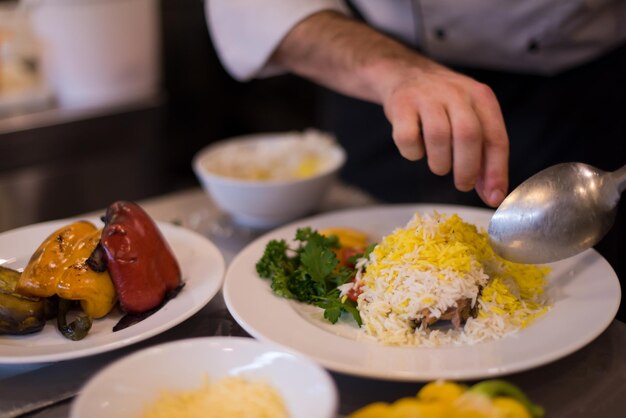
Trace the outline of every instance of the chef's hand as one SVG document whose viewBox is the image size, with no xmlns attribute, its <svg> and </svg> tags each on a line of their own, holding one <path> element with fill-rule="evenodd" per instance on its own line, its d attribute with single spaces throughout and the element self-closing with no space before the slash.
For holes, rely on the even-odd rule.
<svg viewBox="0 0 626 418">
<path fill-rule="evenodd" d="M 497 99 L 489 87 L 434 62 L 367 26 L 335 12 L 325 11 L 310 16 L 299 23 L 285 36 L 272 58 L 273 63 L 281 65 L 294 72 L 347 95 L 381 104 L 393 128 L 393 138 L 401 154 L 410 161 L 426 157 L 431 172 L 442 176 L 453 170 L 455 185 L 460 191 L 468 191 L 474 188 L 485 203 L 495 207 L 504 199 L 508 188 L 508 138 Z"/>
<path fill-rule="evenodd" d="M 400 65 L 395 70 L 387 71 L 381 95 L 385 113 L 393 127 L 393 138 L 402 156 L 410 160 L 418 160 L 426 156 L 430 170 L 435 174 L 444 175 L 452 170 L 456 189 L 470 192 L 474 187 L 483 201 L 492 206 L 496 206 L 504 199 L 508 186 L 508 161 L 509 143 L 502 115 L 495 95 L 489 87 L 463 75 L 431 62 L 427 64 L 408 66 Z"/>
</svg>

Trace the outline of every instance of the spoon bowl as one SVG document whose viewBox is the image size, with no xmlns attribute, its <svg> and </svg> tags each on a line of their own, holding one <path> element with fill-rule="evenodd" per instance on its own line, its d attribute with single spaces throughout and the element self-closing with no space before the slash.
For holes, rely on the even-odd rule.
<svg viewBox="0 0 626 418">
<path fill-rule="evenodd" d="M 489 240 L 494 251 L 503 258 L 514 262 L 538 264 L 553 262 L 573 256 L 593 246 L 600 241 L 613 225 L 620 196 L 626 184 L 626 165 L 615 172 L 606 172 L 582 163 L 562 163 L 543 170 L 529 178 L 508 195 L 493 215 L 488 228 Z"/>
</svg>

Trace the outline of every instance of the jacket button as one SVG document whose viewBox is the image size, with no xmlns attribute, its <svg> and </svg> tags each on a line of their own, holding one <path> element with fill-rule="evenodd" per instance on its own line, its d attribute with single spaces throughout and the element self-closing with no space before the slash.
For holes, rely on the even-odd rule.
<svg viewBox="0 0 626 418">
<path fill-rule="evenodd" d="M 440 28 L 436 28 L 434 31 L 434 34 L 435 38 L 441 41 L 445 40 L 446 36 L 446 33 L 444 29 Z"/>
</svg>

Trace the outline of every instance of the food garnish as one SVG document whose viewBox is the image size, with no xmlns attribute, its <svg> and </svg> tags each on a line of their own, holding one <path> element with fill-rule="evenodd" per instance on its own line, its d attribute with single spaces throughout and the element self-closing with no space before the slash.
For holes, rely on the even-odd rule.
<svg viewBox="0 0 626 418">
<path fill-rule="evenodd" d="M 368 405 L 350 414 L 347 418 L 393 418 L 397 417 L 436 418 L 470 417 L 479 418 L 541 418 L 545 415 L 544 408 L 531 402 L 528 398 L 518 387 L 504 380 L 495 379 L 477 383 L 470 387 L 447 381 L 439 381 L 428 383 L 413 397 L 402 398 L 392 403 L 376 402 Z"/>
<path fill-rule="evenodd" d="M 456 344 L 471 344 L 504 336 L 527 326 L 549 309 L 544 291 L 549 268 L 509 262 L 497 256 L 490 247 L 486 232 L 464 221 L 457 215 L 447 215 L 434 212 L 429 214 L 416 213 L 404 228 L 397 228 L 378 243 L 367 247 L 367 234 L 348 228 L 329 228 L 318 232 L 308 228 L 297 229 L 295 246 L 291 247 L 283 240 L 271 240 L 256 267 L 260 277 L 272 279 L 272 288 L 277 295 L 316 305 L 324 309 L 324 317 L 335 324 L 342 312 L 350 312 L 360 327 L 360 337 L 374 339 L 384 344 L 406 346 L 434 346 Z"/>
<path fill-rule="evenodd" d="M 340 248 L 339 240 L 336 235 L 324 236 L 308 227 L 298 229 L 295 235 L 295 242 L 290 245 L 284 240 L 271 240 L 265 248 L 262 258 L 256 263 L 256 269 L 261 278 L 271 279 L 271 287 L 275 294 L 284 298 L 293 299 L 320 307 L 324 310 L 324 317 L 332 323 L 336 323 L 343 312 L 349 312 L 360 327 L 361 319 L 355 302 L 341 296 L 338 287 L 348 282 L 353 278 L 355 270 L 341 265 L 335 251 Z"/>
</svg>

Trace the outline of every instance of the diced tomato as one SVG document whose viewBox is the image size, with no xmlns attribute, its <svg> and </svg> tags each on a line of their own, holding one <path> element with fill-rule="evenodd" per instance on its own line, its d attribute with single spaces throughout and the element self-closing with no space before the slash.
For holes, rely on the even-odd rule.
<svg viewBox="0 0 626 418">
<path fill-rule="evenodd" d="M 350 258 L 356 255 L 364 254 L 365 248 L 359 247 L 341 247 L 337 256 L 339 260 L 339 265 L 350 268 L 354 268 L 355 266 L 353 262 L 350 262 Z"/>
<path fill-rule="evenodd" d="M 357 302 L 358 296 L 362 293 L 360 285 L 359 287 L 353 285 L 347 293 L 346 296 L 351 300 L 355 302 Z M 355 276 L 352 280 L 353 284 L 354 284 L 356 278 Z"/>
<path fill-rule="evenodd" d="M 363 254 L 366 248 L 362 247 L 341 247 L 338 251 L 337 256 L 339 261 L 339 265 L 347 268 L 354 269 L 355 267 L 354 260 L 350 260 L 352 257 Z M 361 293 L 360 288 L 353 286 L 346 295 L 351 300 L 356 302 L 359 294 Z M 357 277 L 353 276 L 351 280 L 353 284 Z"/>
</svg>

